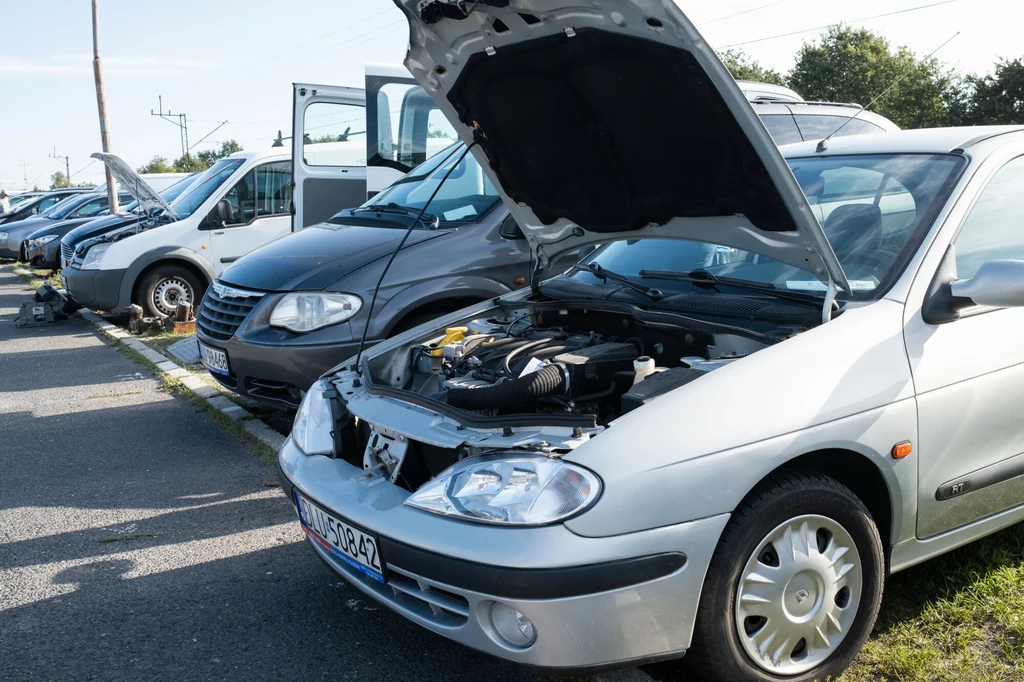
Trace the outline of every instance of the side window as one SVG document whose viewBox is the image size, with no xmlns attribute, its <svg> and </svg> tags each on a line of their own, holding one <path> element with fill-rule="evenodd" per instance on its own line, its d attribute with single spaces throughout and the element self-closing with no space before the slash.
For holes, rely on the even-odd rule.
<svg viewBox="0 0 1024 682">
<path fill-rule="evenodd" d="M 75 213 L 81 218 L 93 216 L 107 208 L 108 204 L 108 197 L 104 197 L 91 200 L 82 205 Z M 124 201 L 123 197 L 119 197 L 119 201 Z"/>
<path fill-rule="evenodd" d="M 985 262 L 1000 259 L 1024 259 L 1024 156 L 1009 162 L 995 175 L 981 194 L 966 220 L 955 243 L 956 251 L 957 276 L 961 279 L 971 279 Z"/>
<path fill-rule="evenodd" d="M 256 206 L 255 179 L 255 170 L 250 171 L 231 188 L 224 198 L 231 206 L 233 214 L 233 220 L 229 225 L 235 225 L 248 223 L 254 219 Z"/>
<path fill-rule="evenodd" d="M 401 170 L 405 172 L 422 163 L 431 156 L 446 147 L 458 138 L 454 130 L 422 87 L 415 84 L 392 82 L 381 85 L 373 100 L 371 111 L 376 129 L 377 147 L 369 161 L 370 165 L 381 165 Z"/>
<path fill-rule="evenodd" d="M 62 196 L 50 196 L 52 197 L 47 197 L 41 200 L 36 209 L 38 213 L 42 213 L 52 207 L 61 200 L 66 197 Z"/>
<path fill-rule="evenodd" d="M 795 115 L 795 119 L 805 140 L 819 140 L 835 133 L 837 137 L 885 132 L 882 128 L 863 120 L 839 116 L 809 115 Z M 842 126 L 842 130 L 838 129 Z"/>
<path fill-rule="evenodd" d="M 303 160 L 307 166 L 360 166 L 366 163 L 365 107 L 361 105 L 315 102 L 305 108 L 303 124 Z"/>
<path fill-rule="evenodd" d="M 777 145 L 783 145 L 802 141 L 803 139 L 791 114 L 769 114 L 760 117 L 766 127 Z"/>
<path fill-rule="evenodd" d="M 263 164 L 256 169 L 256 213 L 257 217 L 272 215 L 290 214 L 292 198 L 292 175 L 291 162 L 285 161 Z"/>
</svg>

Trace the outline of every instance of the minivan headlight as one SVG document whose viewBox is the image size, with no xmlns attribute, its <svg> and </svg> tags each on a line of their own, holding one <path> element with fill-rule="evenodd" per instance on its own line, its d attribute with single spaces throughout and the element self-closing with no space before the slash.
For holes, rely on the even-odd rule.
<svg viewBox="0 0 1024 682">
<path fill-rule="evenodd" d="M 326 454 L 332 454 L 334 449 L 334 442 L 332 434 L 333 427 L 330 403 L 324 396 L 325 387 L 323 380 L 317 380 L 306 393 L 294 419 L 291 437 L 300 450 L 307 455 Z"/>
<path fill-rule="evenodd" d="M 405 501 L 406 505 L 438 514 L 484 523 L 521 526 L 543 525 L 560 521 L 578 513 L 592 504 L 600 495 L 601 483 L 596 474 L 576 465 L 545 456 L 510 453 L 502 455 L 468 458 L 457 463 L 423 486 Z"/>
<path fill-rule="evenodd" d="M 312 293 L 294 293 L 284 296 L 275 306 L 269 321 L 271 326 L 282 327 L 300 333 L 308 332 L 345 321 L 353 317 L 361 308 L 362 302 L 359 297 L 351 294 L 314 292 Z"/>
<path fill-rule="evenodd" d="M 109 248 L 111 244 L 97 244 L 88 249 L 80 269 L 85 270 L 96 270 L 100 269 L 104 255 Z"/>
</svg>

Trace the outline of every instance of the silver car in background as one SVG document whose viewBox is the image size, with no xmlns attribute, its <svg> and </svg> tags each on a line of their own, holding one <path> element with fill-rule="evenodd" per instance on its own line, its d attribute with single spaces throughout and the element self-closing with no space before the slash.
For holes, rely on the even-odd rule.
<svg viewBox="0 0 1024 682">
<path fill-rule="evenodd" d="M 537 284 L 410 330 L 350 359 L 310 387 L 278 459 L 282 483 L 316 554 L 366 595 L 428 629 L 491 655 L 563 673 L 678 658 L 697 678 L 717 682 L 836 679 L 855 656 L 873 628 L 886 576 L 1024 519 L 1024 229 L 1024 128 L 937 129 L 824 139 L 778 149 L 731 77 L 685 16 L 672 3 L 545 0 L 466 4 L 402 0 L 411 35 L 407 66 L 469 145 L 509 207 L 542 265 L 563 252 L 605 243 L 573 269 Z"/>
</svg>

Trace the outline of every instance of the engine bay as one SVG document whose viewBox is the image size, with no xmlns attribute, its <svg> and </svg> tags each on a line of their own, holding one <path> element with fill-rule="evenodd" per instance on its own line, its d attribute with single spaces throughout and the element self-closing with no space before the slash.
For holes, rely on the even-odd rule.
<svg viewBox="0 0 1024 682">
<path fill-rule="evenodd" d="M 534 305 L 517 309 L 502 309 L 492 316 L 466 321 L 438 331 L 433 338 L 380 355 L 370 363 L 372 384 L 390 387 L 481 418 L 518 415 L 587 417 L 591 425 L 601 426 L 673 389 L 700 378 L 703 374 L 742 358 L 803 330 L 795 326 L 760 323 L 759 328 L 726 324 L 682 316 L 607 308 Z"/>
</svg>

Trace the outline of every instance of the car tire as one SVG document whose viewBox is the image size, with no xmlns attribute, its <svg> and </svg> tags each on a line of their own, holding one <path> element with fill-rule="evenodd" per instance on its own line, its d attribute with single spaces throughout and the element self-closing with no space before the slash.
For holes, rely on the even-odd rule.
<svg viewBox="0 0 1024 682">
<path fill-rule="evenodd" d="M 195 310 L 205 291 L 205 287 L 192 271 L 180 266 L 172 265 L 161 265 L 146 274 L 138 289 L 140 302 L 147 316 L 156 317 L 168 317 L 173 316 L 178 302 L 183 300 L 192 304 Z"/>
<path fill-rule="evenodd" d="M 806 682 L 838 678 L 861 649 L 873 627 L 881 601 L 886 563 L 879 531 L 866 506 L 846 487 L 828 476 L 806 471 L 786 471 L 772 475 L 751 492 L 732 516 L 720 540 L 706 574 L 691 646 L 682 664 L 704 682 Z"/>
</svg>

